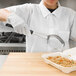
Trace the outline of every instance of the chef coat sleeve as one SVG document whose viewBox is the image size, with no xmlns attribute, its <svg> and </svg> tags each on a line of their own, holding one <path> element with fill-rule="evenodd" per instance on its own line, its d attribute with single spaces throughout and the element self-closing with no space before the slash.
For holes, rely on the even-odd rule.
<svg viewBox="0 0 76 76">
<path fill-rule="evenodd" d="M 71 28 L 70 37 L 71 40 L 76 41 L 76 13 L 75 11 L 74 15 Z"/>
<path fill-rule="evenodd" d="M 20 5 L 6 8 L 8 10 L 12 12 L 8 17 L 6 24 L 7 23 L 8 23 L 12 25 L 14 29 L 15 32 L 26 35 L 30 34 L 29 27 L 30 20 L 31 10 L 31 4 L 22 4 L 24 5 Z"/>
</svg>

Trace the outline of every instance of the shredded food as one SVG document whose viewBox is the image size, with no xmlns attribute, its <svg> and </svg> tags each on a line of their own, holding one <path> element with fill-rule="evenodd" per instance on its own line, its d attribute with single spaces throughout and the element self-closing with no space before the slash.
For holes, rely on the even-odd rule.
<svg viewBox="0 0 76 76">
<path fill-rule="evenodd" d="M 48 57 L 47 59 L 55 63 L 65 67 L 71 67 L 76 66 L 76 61 L 68 59 L 69 58 L 60 57 L 62 56 L 57 56 L 53 57 Z"/>
</svg>

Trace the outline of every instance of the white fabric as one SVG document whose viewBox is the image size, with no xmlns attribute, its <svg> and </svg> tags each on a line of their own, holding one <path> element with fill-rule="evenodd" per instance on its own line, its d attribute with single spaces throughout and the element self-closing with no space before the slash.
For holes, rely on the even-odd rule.
<svg viewBox="0 0 76 76">
<path fill-rule="evenodd" d="M 75 33 L 76 27 L 76 19 L 75 15 L 76 17 L 75 11 L 72 10 L 72 9 L 61 6 L 60 7 L 60 3 L 59 6 L 52 14 L 44 5 L 42 1 L 40 4 L 26 4 L 12 7 L 8 8 L 7 9 L 13 12 L 8 18 L 8 23 L 11 23 L 13 26 L 15 31 L 19 33 L 27 35 L 26 36 L 26 52 L 47 52 L 56 51 L 55 49 L 54 51 L 54 46 L 56 47 L 57 46 L 59 50 L 62 45 L 62 43 L 60 46 L 60 42 L 55 38 L 51 38 L 49 42 L 51 42 L 52 45 L 54 45 L 53 47 L 51 46 L 49 45 L 51 44 L 47 44 L 47 36 L 50 35 L 54 34 L 57 35 L 63 39 L 65 43 L 65 47 L 63 49 L 68 49 L 69 47 L 69 39 L 71 39 L 76 40 L 76 31 Z M 36 33 L 31 35 L 29 30 L 33 30 L 35 33 L 36 31 Z M 38 35 L 39 33 L 41 35 Z M 36 34 L 37 32 L 38 34 Z M 50 46 L 50 48 L 48 47 Z M 62 51 L 62 49 L 60 50 Z"/>
</svg>

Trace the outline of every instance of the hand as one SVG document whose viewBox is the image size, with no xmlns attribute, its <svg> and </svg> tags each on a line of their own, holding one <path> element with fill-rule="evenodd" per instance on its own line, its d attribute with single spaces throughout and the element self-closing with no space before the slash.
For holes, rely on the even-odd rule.
<svg viewBox="0 0 76 76">
<path fill-rule="evenodd" d="M 12 13 L 6 9 L 0 9 L 0 21 L 7 21 L 8 16 Z"/>
</svg>

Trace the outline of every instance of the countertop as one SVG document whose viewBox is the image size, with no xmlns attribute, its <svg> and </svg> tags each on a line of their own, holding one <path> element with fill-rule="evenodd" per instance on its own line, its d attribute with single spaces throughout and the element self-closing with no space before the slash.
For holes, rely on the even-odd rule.
<svg viewBox="0 0 76 76">
<path fill-rule="evenodd" d="M 76 72 L 74 72 L 67 74 L 64 73 L 54 67 L 51 66 L 45 63 L 41 56 L 43 53 L 10 53 L 7 58 L 6 61 L 3 66 L 1 70 L 0 71 L 0 76 L 76 76 Z"/>
</svg>

